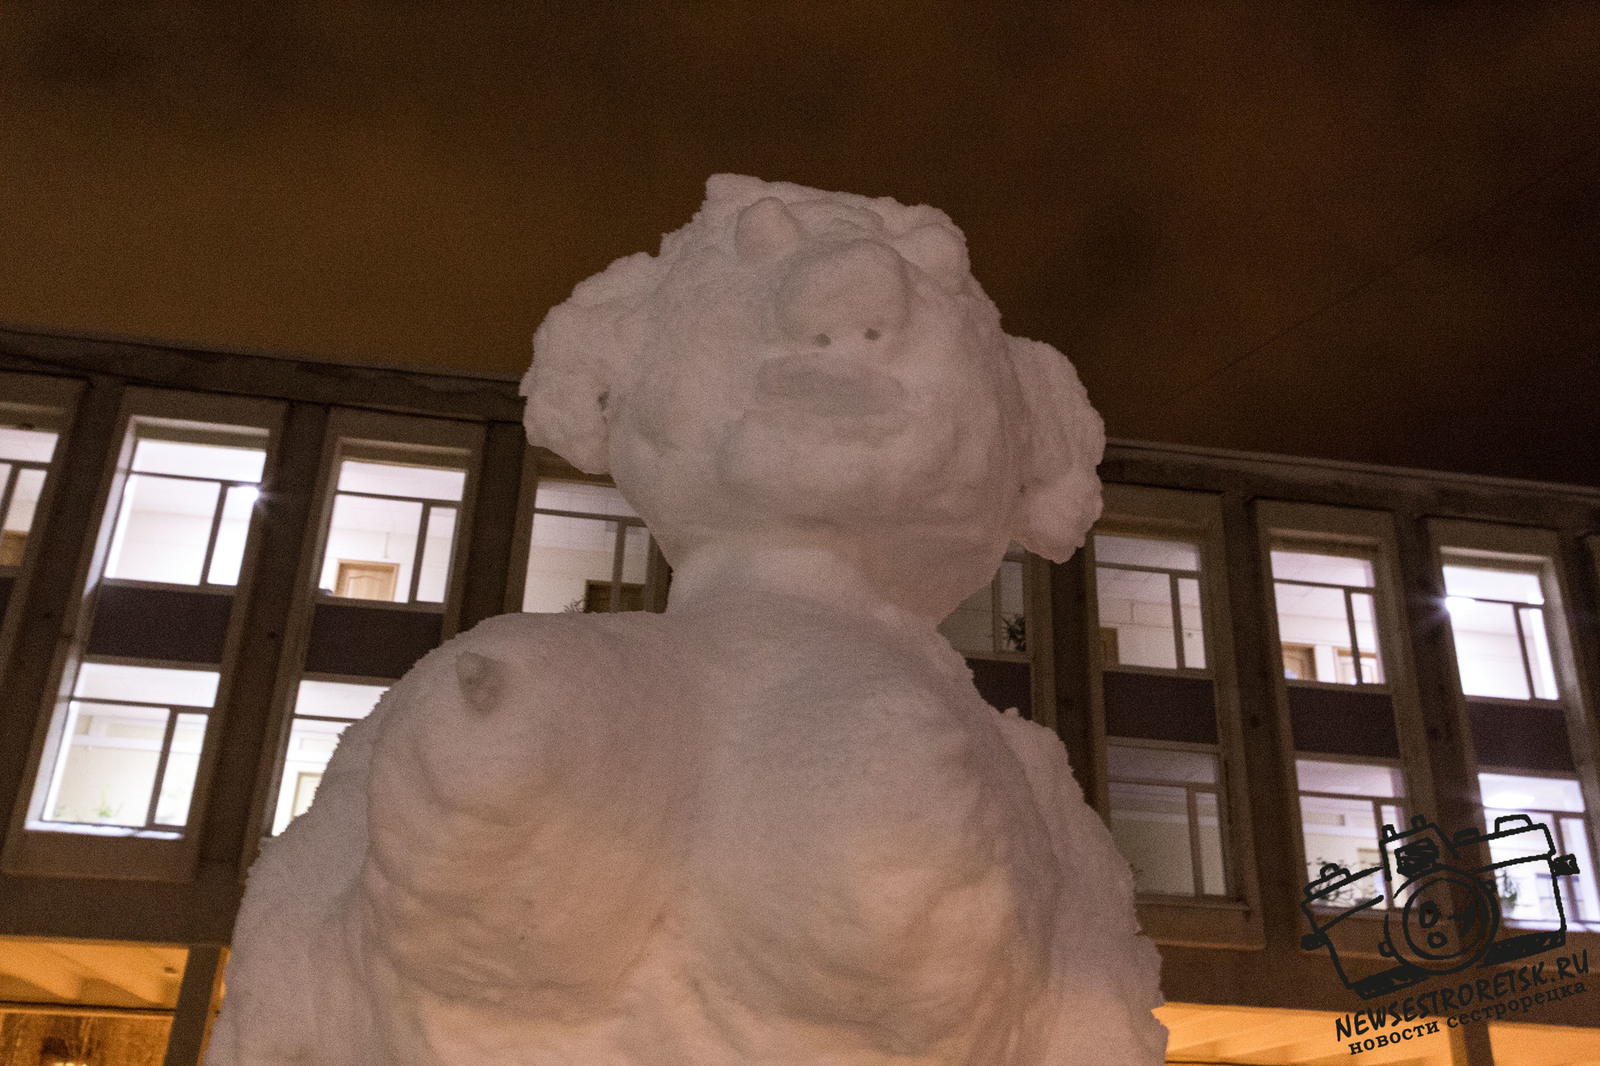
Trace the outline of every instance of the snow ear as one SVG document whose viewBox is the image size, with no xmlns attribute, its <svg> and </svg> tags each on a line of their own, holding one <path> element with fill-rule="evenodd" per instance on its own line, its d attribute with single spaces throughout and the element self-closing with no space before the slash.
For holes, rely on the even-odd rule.
<svg viewBox="0 0 1600 1066">
<path fill-rule="evenodd" d="M 617 386 L 618 369 L 630 365 L 635 354 L 623 336 L 629 311 L 652 290 L 663 268 L 655 258 L 643 253 L 614 261 L 606 271 L 581 283 L 568 300 L 550 310 L 534 337 L 534 359 L 520 387 L 527 400 L 523 421 L 531 444 L 549 448 L 587 474 L 608 473 L 609 408 Z"/>
<path fill-rule="evenodd" d="M 1009 352 L 1026 407 L 1026 441 L 1022 464 L 1022 504 L 1014 539 L 1028 550 L 1057 562 L 1065 561 L 1079 547 L 1101 511 L 1101 492 L 1096 470 L 1105 450 L 1104 422 L 1090 404 L 1087 393 L 1068 359 L 1052 346 L 1036 341 L 1007 337 Z"/>
<path fill-rule="evenodd" d="M 480 715 L 488 716 L 499 708 L 506 694 L 508 667 L 500 661 L 472 652 L 462 652 L 455 658 L 455 671 L 462 695 L 468 707 Z"/>
</svg>

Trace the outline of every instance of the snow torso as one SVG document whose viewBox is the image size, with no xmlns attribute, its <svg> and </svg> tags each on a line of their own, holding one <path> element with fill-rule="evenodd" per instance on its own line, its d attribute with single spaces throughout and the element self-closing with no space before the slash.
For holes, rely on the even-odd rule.
<svg viewBox="0 0 1600 1066">
<path fill-rule="evenodd" d="M 1133 940 L 1131 884 L 1104 828 L 1082 801 L 1052 734 L 982 703 L 959 656 L 933 631 L 849 614 L 811 602 L 752 595 L 707 601 L 664 615 L 517 615 L 491 620 L 430 654 L 343 740 L 311 810 L 269 846 L 253 871 L 211 1059 L 214 1066 L 519 1063 L 625 1064 L 1156 1063 L 1162 1056 L 1151 958 L 1123 958 Z"/>
</svg>

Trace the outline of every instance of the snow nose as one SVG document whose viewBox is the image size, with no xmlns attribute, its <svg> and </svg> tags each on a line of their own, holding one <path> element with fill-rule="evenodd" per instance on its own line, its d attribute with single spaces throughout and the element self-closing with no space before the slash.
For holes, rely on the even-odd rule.
<svg viewBox="0 0 1600 1066">
<path fill-rule="evenodd" d="M 777 296 L 777 310 L 784 333 L 795 343 L 824 346 L 836 339 L 864 339 L 872 341 L 903 326 L 908 313 L 908 286 L 905 260 L 889 246 L 870 240 L 857 240 L 799 260 L 781 284 Z"/>
</svg>

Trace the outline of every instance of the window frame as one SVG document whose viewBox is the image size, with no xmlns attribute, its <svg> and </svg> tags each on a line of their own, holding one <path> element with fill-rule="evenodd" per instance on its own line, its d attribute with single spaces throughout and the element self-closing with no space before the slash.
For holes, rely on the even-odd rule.
<svg viewBox="0 0 1600 1066">
<path fill-rule="evenodd" d="M 1403 583 L 1395 518 L 1392 512 L 1262 499 L 1255 506 L 1264 598 L 1261 604 L 1272 674 L 1271 689 L 1279 727 L 1279 760 L 1284 794 L 1294 798 L 1286 817 L 1296 868 L 1310 878 L 1306 846 L 1297 758 L 1389 767 L 1400 771 L 1406 793 L 1393 804 L 1410 814 L 1437 809 L 1414 661 L 1403 606 Z M 1347 684 L 1289 679 L 1285 677 L 1271 552 L 1285 547 L 1364 557 L 1372 563 L 1374 622 L 1385 680 L 1380 684 Z M 1291 686 L 1349 692 L 1381 692 L 1391 701 L 1399 758 L 1298 750 L 1295 743 L 1289 693 Z M 1385 921 L 1386 909 L 1351 916 L 1358 924 L 1340 921 L 1330 931 L 1339 950 L 1360 953 L 1370 949 L 1372 934 L 1364 925 Z"/>
<path fill-rule="evenodd" d="M 1592 686 L 1578 642 L 1584 629 L 1576 610 L 1560 536 L 1554 530 L 1453 519 L 1430 518 L 1427 523 L 1433 582 L 1439 596 L 1438 611 L 1448 619 L 1444 596 L 1443 566 L 1464 559 L 1538 574 L 1544 598 L 1544 618 L 1558 693 L 1556 700 L 1466 696 L 1462 686 L 1453 625 L 1446 623 L 1448 690 L 1457 720 L 1461 721 L 1477 816 L 1488 819 L 1479 787 L 1479 775 L 1484 772 L 1575 779 L 1586 807 L 1582 815 L 1593 851 L 1600 852 L 1596 829 L 1600 822 L 1600 769 Z M 1560 707 L 1566 725 L 1574 769 L 1571 775 L 1484 762 L 1478 754 L 1469 700 L 1508 706 Z M 1600 538 L 1592 536 L 1587 540 L 1600 568 Z M 1596 923 L 1579 923 L 1579 929 L 1595 928 Z"/>
<path fill-rule="evenodd" d="M 277 459 L 287 405 L 278 400 L 136 387 L 125 390 L 117 415 L 114 450 L 104 458 L 94 498 L 98 524 L 80 548 L 72 582 L 76 594 L 61 620 L 60 637 L 36 720 L 22 787 L 16 799 L 0 865 L 8 874 L 107 878 L 175 882 L 192 881 L 197 868 L 216 763 L 251 597 L 256 560 L 261 544 L 262 510 L 253 505 L 236 586 L 185 586 L 232 596 L 220 662 L 206 667 L 218 673 L 217 695 L 207 717 L 187 819 L 182 831 L 51 824 L 39 815 L 52 785 L 40 768 L 55 764 L 72 700 L 69 683 L 86 657 L 82 645 L 92 631 L 98 590 L 105 579 L 102 574 L 119 514 L 109 513 L 112 500 L 120 507 L 140 425 L 180 425 L 195 429 L 235 427 L 259 432 L 264 459 L 263 484 Z M 127 664 L 195 669 L 198 664 L 139 659 Z"/>
<path fill-rule="evenodd" d="M 239 875 L 242 880 L 257 855 L 260 842 L 269 838 L 276 812 L 284 762 L 296 714 L 294 710 L 301 679 L 374 683 L 372 678 L 308 671 L 305 666 L 315 608 L 320 602 L 360 603 L 375 609 L 440 614 L 440 645 L 457 635 L 483 461 L 486 430 L 485 423 L 420 415 L 401 415 L 348 407 L 333 407 L 329 415 L 312 499 L 316 501 L 301 543 L 293 596 L 274 683 L 271 714 L 251 797 L 245 847 L 241 849 Z M 453 540 L 444 601 L 410 602 L 363 601 L 329 595 L 319 584 L 338 486 L 339 465 L 352 448 L 368 457 L 390 450 L 397 455 L 411 448 L 419 458 L 458 451 L 465 476 Z M 419 540 L 425 538 L 425 529 L 419 529 Z"/>
<path fill-rule="evenodd" d="M 1085 541 L 1085 613 L 1092 745 L 1090 754 L 1093 795 L 1088 797 L 1108 825 L 1110 809 L 1108 750 L 1103 674 L 1106 669 L 1099 641 L 1098 576 L 1093 540 L 1096 533 L 1180 540 L 1196 545 L 1200 556 L 1199 589 L 1206 667 L 1165 669 L 1129 667 L 1128 671 L 1210 679 L 1216 713 L 1219 807 L 1228 897 L 1139 894 L 1137 904 L 1142 929 L 1157 943 L 1199 947 L 1261 948 L 1265 942 L 1244 751 L 1240 697 L 1231 621 L 1221 495 L 1197 491 L 1108 483 L 1103 486 L 1103 511 Z M 1212 747 L 1124 738 L 1136 746 L 1195 751 Z"/>
<path fill-rule="evenodd" d="M 22 624 L 22 606 L 32 585 L 42 545 L 49 534 L 48 528 L 60 480 L 60 470 L 84 387 L 82 381 L 0 372 L 0 394 L 8 398 L 0 404 L 0 423 L 30 422 L 57 433 L 57 439 L 36 506 L 27 544 L 20 563 L 14 567 L 12 587 L 5 611 L 0 616 L 0 684 L 6 678 L 17 635 Z"/>
</svg>

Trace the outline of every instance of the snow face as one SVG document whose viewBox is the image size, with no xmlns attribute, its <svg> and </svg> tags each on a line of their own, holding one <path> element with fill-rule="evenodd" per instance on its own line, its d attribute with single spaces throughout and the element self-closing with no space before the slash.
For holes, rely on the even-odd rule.
<svg viewBox="0 0 1600 1066">
<path fill-rule="evenodd" d="M 609 470 L 660 540 L 676 572 L 667 614 L 513 615 L 490 620 L 429 654 L 344 736 L 310 810 L 267 846 L 251 873 L 210 1055 L 213 1066 L 541 1063 L 673 1066 L 757 1063 L 906 1066 L 1160 1063 L 1156 951 L 1136 931 L 1131 874 L 1081 795 L 1053 733 L 983 704 L 964 662 L 933 628 L 943 613 L 990 576 L 1011 538 L 1058 559 L 1073 551 L 1097 512 L 1101 427 L 1065 359 L 1045 345 L 1008 338 L 968 270 L 962 235 L 936 210 L 720 175 L 696 219 L 664 240 L 660 256 L 631 256 L 585 282 L 541 326 L 527 388 L 529 435 L 589 471 Z"/>
<path fill-rule="evenodd" d="M 647 522 L 679 575 L 698 572 L 697 554 L 743 551 L 825 554 L 873 587 L 875 596 L 919 614 L 941 618 L 992 575 L 1010 540 L 1057 561 L 1071 555 L 1100 511 L 1095 471 L 1104 443 L 1102 425 L 1068 361 L 1049 346 L 1004 335 L 998 313 L 970 273 L 963 235 L 941 211 L 723 174 L 709 180 L 707 201 L 688 226 L 663 238 L 660 254 L 621 258 L 551 311 L 535 337 L 535 361 L 524 382 L 528 435 L 590 473 L 609 472 Z"/>
</svg>

